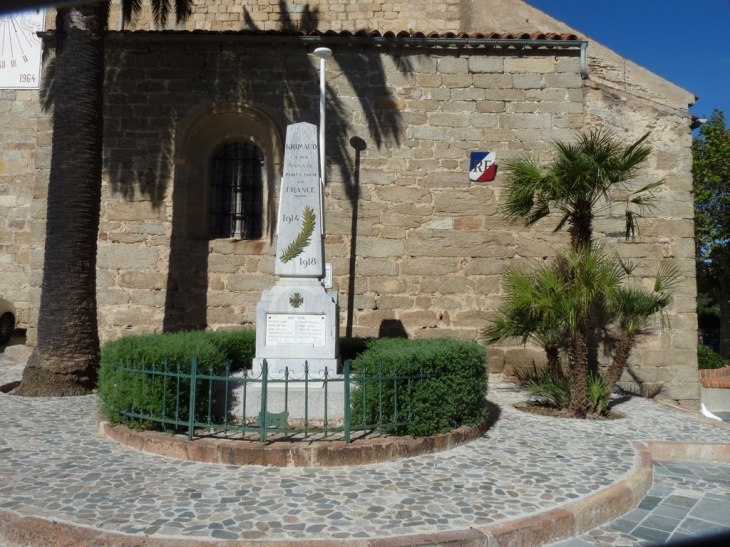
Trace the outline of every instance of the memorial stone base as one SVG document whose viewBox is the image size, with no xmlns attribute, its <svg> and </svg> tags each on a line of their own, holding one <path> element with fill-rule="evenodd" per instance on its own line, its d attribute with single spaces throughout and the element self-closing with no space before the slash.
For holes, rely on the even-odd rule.
<svg viewBox="0 0 730 547">
<path fill-rule="evenodd" d="M 325 419 L 325 397 L 327 401 L 327 413 L 326 418 L 330 426 L 342 425 L 344 418 L 344 382 L 329 382 L 326 393 L 322 382 L 309 382 L 305 398 L 304 384 L 290 384 L 285 394 L 284 384 L 268 384 L 267 389 L 267 411 L 271 413 L 280 413 L 287 409 L 289 413 L 288 420 L 290 426 L 297 427 L 303 424 L 305 417 L 309 422 L 310 427 L 321 426 Z M 252 418 L 257 417 L 261 409 L 261 384 L 249 383 L 245 400 L 246 406 L 245 413 L 247 417 Z M 243 394 L 241 388 L 231 381 L 231 387 L 229 412 L 232 418 L 239 420 L 243 417 Z M 285 406 L 285 395 L 287 400 L 287 406 Z"/>
<path fill-rule="evenodd" d="M 304 378 L 305 362 L 309 363 L 309 378 L 322 378 L 326 368 L 329 376 L 337 374 L 339 367 L 339 324 L 338 295 L 336 291 L 327 291 L 319 280 L 308 278 L 281 278 L 272 289 L 263 291 L 261 299 L 257 306 L 256 355 L 253 365 L 255 374 L 260 374 L 265 358 L 269 367 L 269 377 L 282 377 L 287 366 L 290 378 Z"/>
</svg>

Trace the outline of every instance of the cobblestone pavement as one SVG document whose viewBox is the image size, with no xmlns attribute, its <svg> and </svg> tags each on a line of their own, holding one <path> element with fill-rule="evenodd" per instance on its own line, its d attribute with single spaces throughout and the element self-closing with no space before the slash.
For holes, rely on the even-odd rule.
<svg viewBox="0 0 730 547">
<path fill-rule="evenodd" d="M 628 418 L 601 422 L 564 420 L 519 412 L 511 404 L 525 398 L 513 385 L 497 384 L 490 387 L 489 399 L 501 407 L 500 419 L 484 438 L 450 451 L 393 462 L 346 468 L 287 468 L 241 467 L 180 461 L 139 452 L 116 444 L 96 433 L 96 397 L 33 399 L 0 395 L 0 509 L 110 531 L 166 537 L 285 540 L 312 539 L 380 538 L 468 529 L 543 511 L 597 492 L 626 477 L 636 457 L 630 439 L 730 442 L 730 430 L 642 399 L 632 399 L 619 406 Z M 22 366 L 0 366 L 0 385 L 20 378 Z"/>
<path fill-rule="evenodd" d="M 555 543 L 552 547 L 625 547 L 664 544 L 722 533 L 730 535 L 730 465 L 713 464 L 694 462 L 655 462 L 653 485 L 638 507 L 618 519 L 571 540 Z"/>
</svg>

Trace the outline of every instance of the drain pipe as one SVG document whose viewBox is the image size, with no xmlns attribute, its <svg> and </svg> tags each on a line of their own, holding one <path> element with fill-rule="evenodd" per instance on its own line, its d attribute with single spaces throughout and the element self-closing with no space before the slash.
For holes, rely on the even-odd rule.
<svg viewBox="0 0 730 547">
<path fill-rule="evenodd" d="M 581 75 L 582 79 L 588 79 L 587 53 L 588 42 L 584 40 L 581 44 L 580 55 Z"/>
</svg>

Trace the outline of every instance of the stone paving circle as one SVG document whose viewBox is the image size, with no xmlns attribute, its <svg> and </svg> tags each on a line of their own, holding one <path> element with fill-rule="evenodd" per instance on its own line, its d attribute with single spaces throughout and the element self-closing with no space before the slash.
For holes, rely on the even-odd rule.
<svg viewBox="0 0 730 547">
<path fill-rule="evenodd" d="M 452 450 L 398 461 L 350 467 L 309 468 L 243 467 L 175 460 L 130 449 L 100 435 L 96 427 L 97 397 L 35 399 L 0 394 L 0 511 L 98 530 L 160 539 L 247 540 L 282 542 L 297 540 L 376 540 L 485 529 L 495 530 L 513 520 L 568 513 L 562 508 L 597 495 L 630 476 L 639 465 L 651 465 L 651 458 L 642 456 L 631 441 L 661 441 L 730 444 L 730 429 L 693 414 L 635 397 L 619 405 L 626 418 L 606 421 L 579 421 L 540 416 L 518 411 L 511 405 L 526 398 L 519 388 L 508 384 L 490 385 L 489 400 L 502 410 L 496 424 L 480 439 Z M 0 385 L 19 379 L 23 365 L 0 365 Z"/>
</svg>

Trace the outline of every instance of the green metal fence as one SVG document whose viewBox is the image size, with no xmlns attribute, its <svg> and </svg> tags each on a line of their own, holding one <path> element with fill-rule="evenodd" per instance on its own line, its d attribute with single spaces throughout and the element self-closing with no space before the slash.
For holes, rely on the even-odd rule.
<svg viewBox="0 0 730 547">
<path fill-rule="evenodd" d="M 250 370 L 243 370 L 241 376 L 233 376 L 228 362 L 223 374 L 216 374 L 212 367 L 206 372 L 199 369 L 197 357 L 193 357 L 188 371 L 181 368 L 179 363 L 172 365 L 168 363 L 148 365 L 143 361 L 114 367 L 115 372 L 131 375 L 134 388 L 129 407 L 113 409 L 119 414 L 131 420 L 149 424 L 160 424 L 163 428 L 179 432 L 186 431 L 189 440 L 216 432 L 258 433 L 260 442 L 267 442 L 273 436 L 278 439 L 290 439 L 296 436 L 307 439 L 315 435 L 323 439 L 341 438 L 350 443 L 354 432 L 366 433 L 375 430 L 395 432 L 416 422 L 418 418 L 413 411 L 414 384 L 439 379 L 440 375 L 424 374 L 422 370 L 415 374 L 384 374 L 382 365 L 377 374 L 369 376 L 351 371 L 351 361 L 344 361 L 342 375 L 332 375 L 325 369 L 323 376 L 312 377 L 306 361 L 302 378 L 294 378 L 287 367 L 281 376 L 271 376 L 267 360 L 263 361 L 261 373 L 256 375 Z M 335 384 L 341 384 L 344 396 L 341 425 L 330 426 L 328 415 L 330 410 L 329 393 Z M 323 417 L 320 427 L 311 419 L 310 406 L 313 384 L 322 385 L 320 393 L 324 394 Z M 288 421 L 291 389 L 303 390 L 303 417 L 296 426 Z M 268 412 L 270 388 L 277 385 L 283 388 L 284 411 L 279 413 Z M 253 415 L 247 415 L 247 403 L 253 392 L 260 392 L 260 404 Z M 229 411 L 231 400 L 237 394 L 241 405 L 241 412 L 233 416 Z M 362 401 L 353 414 L 351 404 L 353 393 Z"/>
</svg>

